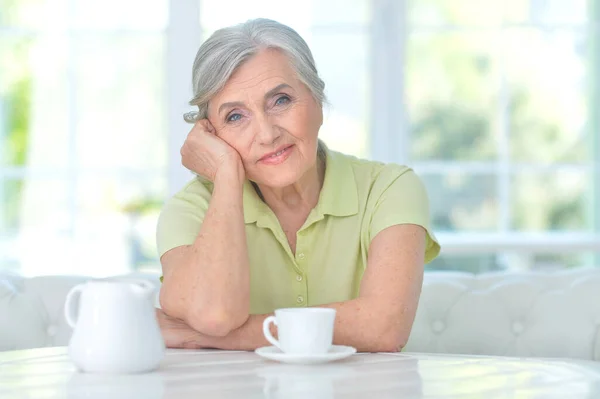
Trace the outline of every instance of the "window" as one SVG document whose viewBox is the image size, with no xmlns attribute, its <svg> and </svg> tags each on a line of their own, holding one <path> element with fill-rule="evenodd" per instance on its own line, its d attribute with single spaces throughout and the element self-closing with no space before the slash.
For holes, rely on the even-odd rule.
<svg viewBox="0 0 600 399">
<path fill-rule="evenodd" d="M 406 36 L 406 89 L 410 162 L 425 179 L 432 201 L 433 222 L 448 252 L 470 258 L 463 266 L 468 270 L 552 268 L 594 264 L 600 249 L 598 214 L 600 208 L 598 163 L 600 159 L 598 110 L 600 34 L 598 2 L 549 0 L 511 1 L 432 1 L 414 0 L 407 3 L 408 32 Z M 442 255 L 430 268 L 457 268 L 460 262 Z M 489 247 L 493 253 L 474 255 L 477 246 Z"/>
<path fill-rule="evenodd" d="M 29 274 L 77 274 L 108 275 L 123 272 L 132 268 L 156 267 L 153 226 L 159 207 L 167 193 L 166 171 L 168 158 L 165 89 L 165 29 L 167 25 L 168 5 L 166 1 L 122 1 L 0 0 L 0 35 L 0 269 Z M 145 10 L 143 18 L 136 18 L 141 7 Z"/>
<path fill-rule="evenodd" d="M 159 268 L 154 241 L 155 222 L 162 202 L 192 176 L 180 166 L 179 148 L 189 129 L 180 116 L 189 109 L 191 65 L 199 44 L 216 29 L 254 17 L 274 18 L 293 27 L 305 38 L 313 52 L 328 95 L 322 138 L 334 149 L 364 157 L 410 164 L 424 180 L 429 190 L 434 226 L 445 252 L 429 268 L 473 271 L 570 267 L 600 263 L 600 114 L 600 40 L 600 6 L 594 0 L 402 0 L 343 0 L 288 2 L 269 0 L 129 0 L 94 2 L 83 0 L 0 0 L 0 263 L 0 269 L 27 274 L 84 274 L 100 276 Z"/>
</svg>

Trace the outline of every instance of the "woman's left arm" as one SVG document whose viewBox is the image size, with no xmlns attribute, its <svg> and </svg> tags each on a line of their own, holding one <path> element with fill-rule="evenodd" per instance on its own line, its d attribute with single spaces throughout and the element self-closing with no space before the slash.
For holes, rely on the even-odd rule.
<svg viewBox="0 0 600 399">
<path fill-rule="evenodd" d="M 411 224 L 402 224 L 385 228 L 373 238 L 370 244 L 367 267 L 361 283 L 359 297 L 352 300 L 319 306 L 333 308 L 337 310 L 334 334 L 334 344 L 352 346 L 363 352 L 398 352 L 407 342 L 415 316 L 422 284 L 427 233 L 423 227 Z M 199 334 L 180 322 L 170 318 L 157 309 L 157 315 L 168 347 L 216 348 L 231 350 L 253 350 L 259 347 L 269 345 L 262 333 L 262 324 L 267 315 L 252 315 L 245 324 L 225 337 L 213 337 Z"/>
</svg>

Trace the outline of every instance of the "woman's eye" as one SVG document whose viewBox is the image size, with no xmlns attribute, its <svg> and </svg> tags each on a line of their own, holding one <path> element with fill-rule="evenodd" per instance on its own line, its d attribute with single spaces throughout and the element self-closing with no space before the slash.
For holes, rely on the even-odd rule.
<svg viewBox="0 0 600 399">
<path fill-rule="evenodd" d="M 227 122 L 232 122 L 239 121 L 241 118 L 242 117 L 241 114 L 237 113 L 233 114 L 232 114 L 227 118 Z"/>
<path fill-rule="evenodd" d="M 289 97 L 284 95 L 284 96 L 279 97 L 276 101 L 275 105 L 284 105 L 290 102 L 291 101 Z"/>
</svg>

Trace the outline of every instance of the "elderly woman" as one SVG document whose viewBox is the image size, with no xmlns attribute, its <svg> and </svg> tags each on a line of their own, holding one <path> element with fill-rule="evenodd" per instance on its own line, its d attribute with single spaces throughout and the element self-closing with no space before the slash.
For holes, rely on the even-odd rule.
<svg viewBox="0 0 600 399">
<path fill-rule="evenodd" d="M 427 193 L 418 177 L 408 167 L 362 160 L 328 149 L 318 138 L 323 119 L 324 87 L 307 44 L 294 30 L 275 21 L 260 19 L 216 31 L 199 49 L 193 67 L 194 104 L 199 110 L 181 151 L 183 165 L 198 175 L 167 202 L 158 221 L 157 241 L 163 272 L 158 318 L 167 347 L 249 350 L 268 345 L 261 330 L 264 319 L 277 308 L 318 306 L 337 309 L 333 344 L 354 346 L 360 351 L 399 351 L 406 343 L 412 326 L 421 289 L 424 264 L 439 253 L 439 246 L 430 230 Z"/>
</svg>

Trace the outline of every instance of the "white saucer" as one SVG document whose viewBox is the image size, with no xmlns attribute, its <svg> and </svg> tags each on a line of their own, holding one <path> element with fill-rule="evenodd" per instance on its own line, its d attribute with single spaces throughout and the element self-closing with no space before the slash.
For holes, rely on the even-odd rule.
<svg viewBox="0 0 600 399">
<path fill-rule="evenodd" d="M 313 364 L 324 363 L 339 360 L 350 356 L 356 353 L 356 349 L 350 346 L 332 345 L 332 346 L 329 352 L 322 354 L 288 354 L 283 352 L 278 348 L 274 346 L 269 346 L 256 349 L 255 353 L 264 358 L 290 364 Z"/>
</svg>

